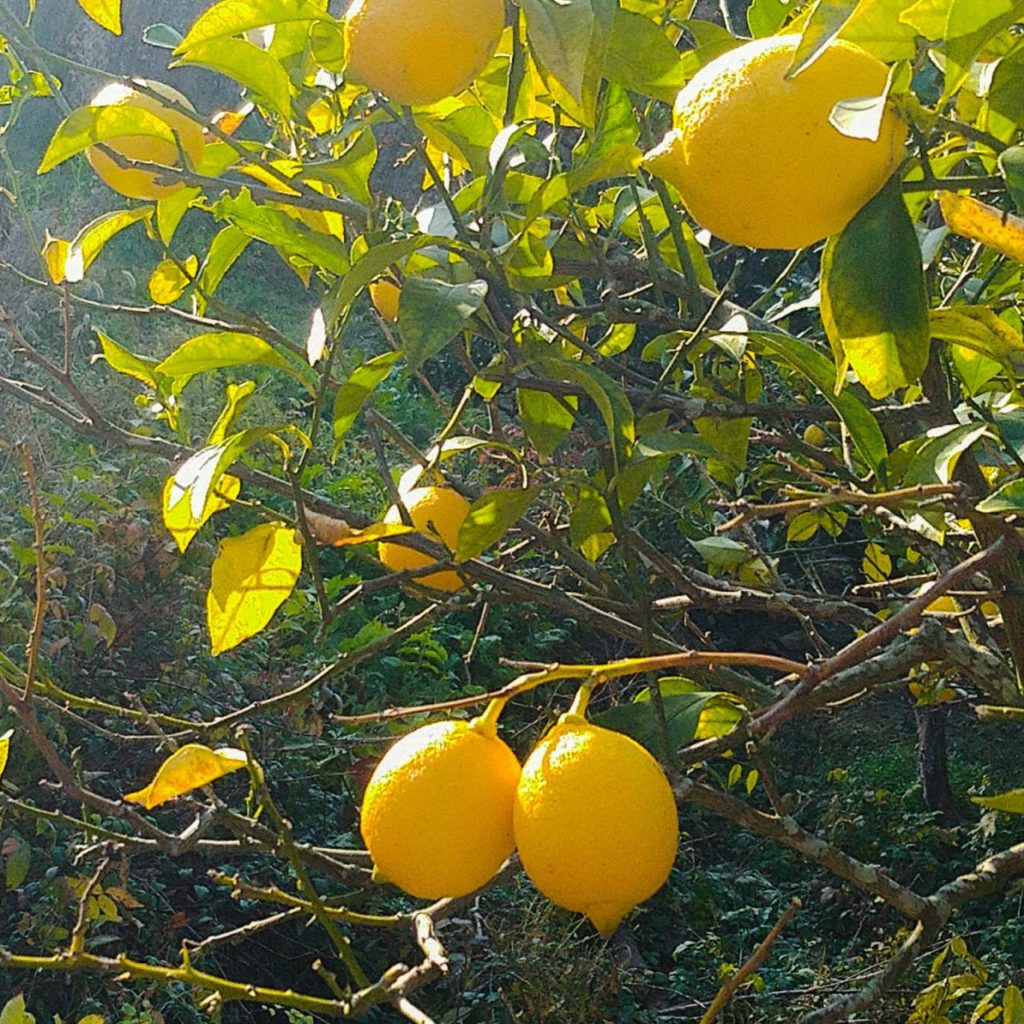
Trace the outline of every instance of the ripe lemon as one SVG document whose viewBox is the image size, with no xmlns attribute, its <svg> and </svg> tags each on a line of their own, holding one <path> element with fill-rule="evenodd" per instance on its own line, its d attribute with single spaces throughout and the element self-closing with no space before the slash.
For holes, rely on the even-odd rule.
<svg viewBox="0 0 1024 1024">
<path fill-rule="evenodd" d="M 469 510 L 469 503 L 457 492 L 448 487 L 427 486 L 412 489 L 402 496 L 413 526 L 424 536 L 435 541 L 440 540 L 450 550 L 455 550 L 460 528 Z M 416 569 L 432 564 L 437 559 L 397 543 L 381 542 L 378 546 L 378 557 L 385 566 L 395 572 Z M 455 571 L 445 570 L 415 578 L 417 584 L 438 590 L 453 592 L 463 588 L 463 581 Z M 384 523 L 398 524 L 403 521 L 398 506 L 393 504 L 384 517 Z"/>
<path fill-rule="evenodd" d="M 818 424 L 809 424 L 804 430 L 802 436 L 805 443 L 814 447 L 819 448 L 827 442 L 827 436 L 824 430 Z"/>
<path fill-rule="evenodd" d="M 148 95 L 138 92 L 119 82 L 107 84 L 91 101 L 90 105 L 96 107 L 119 105 L 135 107 L 159 116 L 177 136 L 191 163 L 199 163 L 204 143 L 202 127 L 177 111 Z M 86 149 L 86 158 L 99 177 L 116 192 L 132 198 L 155 200 L 172 194 L 184 187 L 182 182 L 158 183 L 159 173 L 137 168 L 121 167 L 97 145 Z M 144 135 L 127 135 L 104 141 L 103 145 L 127 159 L 180 168 L 179 147 L 170 141 Z M 140 79 L 139 83 L 158 92 L 169 100 L 191 110 L 192 106 L 188 99 L 176 90 L 162 83 Z"/>
<path fill-rule="evenodd" d="M 398 318 L 398 310 L 400 295 L 400 288 L 396 283 L 388 278 L 379 278 L 369 284 L 369 292 L 372 303 L 384 321 L 397 322 Z"/>
<path fill-rule="evenodd" d="M 355 0 L 345 17 L 349 76 L 399 103 L 409 105 L 429 104 L 460 92 L 470 84 L 494 53 L 504 27 L 505 15 L 504 0 Z"/>
<path fill-rule="evenodd" d="M 887 82 L 887 66 L 860 48 L 844 41 L 833 42 L 812 65 L 789 81 L 784 77 L 792 62 L 800 36 L 786 35 L 747 42 L 710 62 L 680 91 L 675 104 L 674 129 L 644 159 L 649 170 L 675 185 L 694 220 L 727 242 L 755 247 L 796 249 L 841 231 L 866 202 L 881 188 L 901 160 L 907 129 L 890 108 L 884 113 L 877 141 L 850 138 L 830 124 L 829 116 L 838 101 L 881 95 Z"/>
<path fill-rule="evenodd" d="M 677 810 L 671 787 L 656 760 L 644 748 L 626 735 L 593 725 L 581 715 L 564 714 L 525 761 L 517 790 L 514 814 L 515 838 L 523 868 L 539 890 L 560 907 L 586 914 L 603 936 L 610 937 L 627 911 L 655 893 L 667 879 L 674 861 L 678 842 Z"/>
<path fill-rule="evenodd" d="M 478 889 L 490 879 L 513 850 L 512 810 L 520 766 L 512 750 L 497 736 L 495 724 L 486 715 L 471 722 L 451 721 L 428 724 L 405 736 L 386 753 L 370 779 L 362 803 L 361 832 L 375 863 L 374 878 L 391 882 L 418 899 L 434 899 L 464 895 Z"/>
</svg>

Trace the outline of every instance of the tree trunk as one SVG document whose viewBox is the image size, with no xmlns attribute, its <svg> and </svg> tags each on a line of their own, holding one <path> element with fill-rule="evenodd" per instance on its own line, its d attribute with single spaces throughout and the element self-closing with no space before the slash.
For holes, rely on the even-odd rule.
<svg viewBox="0 0 1024 1024">
<path fill-rule="evenodd" d="M 957 820 L 952 791 L 949 783 L 945 709 L 938 706 L 915 707 L 915 716 L 917 727 L 919 763 L 919 777 L 925 805 L 929 811 L 940 813 L 944 821 L 951 824 Z"/>
</svg>

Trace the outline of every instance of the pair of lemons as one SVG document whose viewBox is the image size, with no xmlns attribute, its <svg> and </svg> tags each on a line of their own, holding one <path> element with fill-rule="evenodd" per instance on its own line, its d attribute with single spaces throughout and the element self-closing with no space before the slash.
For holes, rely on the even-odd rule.
<svg viewBox="0 0 1024 1024">
<path fill-rule="evenodd" d="M 629 910 L 655 893 L 669 876 L 678 845 L 678 818 L 672 789 L 657 761 L 644 748 L 626 735 L 596 726 L 574 710 L 562 716 L 521 766 L 513 752 L 497 735 L 495 705 L 474 721 L 443 721 L 423 726 L 398 741 L 384 756 L 369 781 L 362 804 L 361 832 L 374 861 L 376 879 L 393 883 L 414 897 L 432 899 L 465 895 L 487 884 L 514 849 L 535 886 L 556 905 L 585 914 L 604 937 L 609 937 Z"/>
</svg>

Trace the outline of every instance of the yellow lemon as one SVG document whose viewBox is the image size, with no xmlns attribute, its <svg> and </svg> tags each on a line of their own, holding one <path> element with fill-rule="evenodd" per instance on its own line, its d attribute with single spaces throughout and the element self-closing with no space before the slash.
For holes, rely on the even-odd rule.
<svg viewBox="0 0 1024 1024">
<path fill-rule="evenodd" d="M 404 105 L 429 104 L 462 91 L 472 82 L 494 53 L 504 27 L 505 13 L 504 0 L 354 0 L 345 17 L 349 77 Z"/>
<path fill-rule="evenodd" d="M 417 898 L 434 899 L 464 895 L 484 886 L 513 850 L 512 810 L 520 766 L 512 750 L 497 736 L 494 722 L 485 716 L 472 722 L 452 721 L 429 724 L 403 737 L 385 754 L 369 781 L 362 804 L 361 832 L 375 865 L 375 878 L 393 883 Z"/>
<path fill-rule="evenodd" d="M 104 87 L 91 101 L 90 105 L 96 107 L 115 106 L 130 106 L 156 115 L 168 125 L 180 141 L 181 147 L 193 165 L 199 163 L 204 143 L 202 126 L 172 108 L 117 81 Z M 86 151 L 86 158 L 99 177 L 116 192 L 132 198 L 155 200 L 172 194 L 183 187 L 183 182 L 158 183 L 159 173 L 139 168 L 122 167 L 98 146 L 91 146 Z M 126 159 L 172 167 L 181 167 L 179 148 L 172 142 L 145 135 L 127 135 L 104 141 L 103 145 Z M 156 91 L 172 102 L 191 110 L 192 106 L 188 99 L 174 89 L 159 82 L 139 80 L 140 84 Z"/>
<path fill-rule="evenodd" d="M 434 541 L 441 541 L 451 551 L 455 550 L 460 528 L 469 510 L 469 503 L 457 492 L 448 487 L 427 486 L 412 489 L 402 496 L 414 527 L 426 537 Z M 395 572 L 417 569 L 431 564 L 437 560 L 428 555 L 396 543 L 381 542 L 378 546 L 378 556 L 384 565 Z M 455 571 L 445 570 L 415 578 L 417 584 L 438 590 L 453 592 L 463 588 L 463 581 Z M 384 517 L 384 523 L 399 524 L 403 522 L 398 505 L 392 505 Z"/>
<path fill-rule="evenodd" d="M 887 66 L 855 45 L 835 40 L 813 64 L 788 81 L 785 76 L 801 39 L 797 34 L 757 39 L 729 51 L 703 67 L 676 97 L 673 130 L 645 158 L 646 167 L 675 186 L 689 212 L 698 223 L 727 242 L 755 247 L 797 249 L 839 232 L 888 179 L 901 160 L 907 130 L 891 108 L 884 112 L 877 141 L 847 137 L 828 121 L 838 101 L 882 95 L 887 81 Z"/>
<path fill-rule="evenodd" d="M 630 909 L 654 894 L 668 878 L 678 846 L 678 821 L 674 795 L 662 770 L 652 755 L 628 736 L 593 725 L 579 714 L 564 714 L 525 761 L 517 790 L 514 812 L 515 839 L 523 867 L 538 889 L 560 907 L 586 914 L 603 936 L 609 937 Z"/>
<path fill-rule="evenodd" d="M 395 282 L 388 278 L 378 278 L 369 285 L 369 292 L 372 303 L 379 314 L 385 321 L 397 322 L 400 293 L 400 288 Z"/>
</svg>

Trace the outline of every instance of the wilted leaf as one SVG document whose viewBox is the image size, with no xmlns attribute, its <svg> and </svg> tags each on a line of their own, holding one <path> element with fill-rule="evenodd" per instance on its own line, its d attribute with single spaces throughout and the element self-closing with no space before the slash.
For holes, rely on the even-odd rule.
<svg viewBox="0 0 1024 1024">
<path fill-rule="evenodd" d="M 280 523 L 270 523 L 256 527 L 243 535 L 223 540 L 211 571 L 211 582 L 207 597 L 207 617 L 213 655 L 219 655 L 260 632 L 270 621 L 276 611 L 292 592 L 301 570 L 302 558 L 300 543 L 293 528 Z"/>
<path fill-rule="evenodd" d="M 164 524 L 172 536 L 180 552 L 184 553 L 193 538 L 204 523 L 215 513 L 229 507 L 231 502 L 238 496 L 241 486 L 241 479 L 229 474 L 223 474 L 216 486 L 207 493 L 205 504 L 199 517 L 193 517 L 190 501 L 186 500 L 186 492 L 177 489 L 178 500 L 171 505 L 171 497 L 175 490 L 172 477 L 168 478 L 163 487 L 161 505 Z"/>
<path fill-rule="evenodd" d="M 53 283 L 59 284 L 65 280 L 67 257 L 71 243 L 63 239 L 51 237 L 47 234 L 42 252 L 48 275 Z"/>
<path fill-rule="evenodd" d="M 200 744 L 189 744 L 179 749 L 163 762 L 150 784 L 143 789 L 126 795 L 124 801 L 140 804 L 149 810 L 246 766 L 248 758 L 243 750 L 227 747 L 214 750 Z"/>
<path fill-rule="evenodd" d="M 981 243 L 1018 262 L 1024 262 L 1024 219 L 970 197 L 944 191 L 939 194 L 941 211 L 948 227 L 955 233 Z"/>
<path fill-rule="evenodd" d="M 153 270 L 148 283 L 149 294 L 153 302 L 167 306 L 178 300 L 193 280 L 198 269 L 198 258 L 191 254 L 182 265 L 170 259 L 162 260 Z"/>
</svg>

